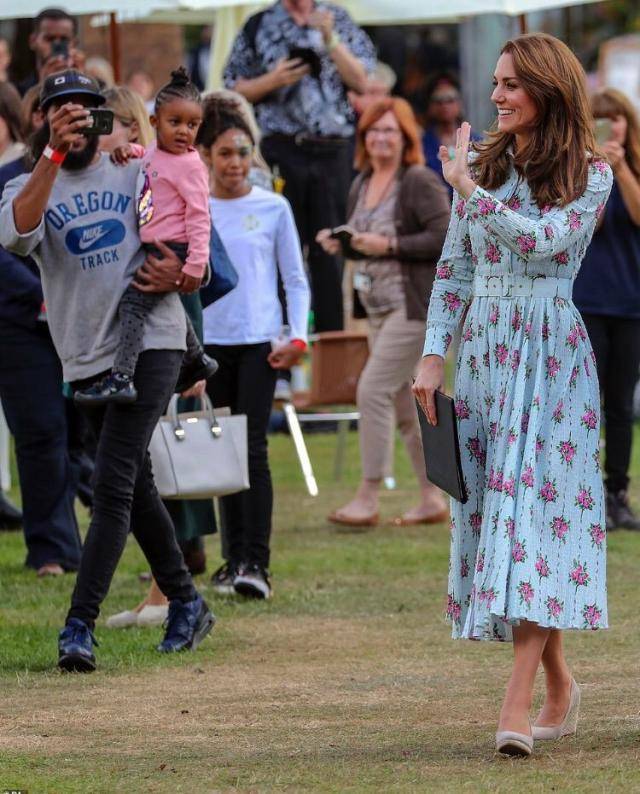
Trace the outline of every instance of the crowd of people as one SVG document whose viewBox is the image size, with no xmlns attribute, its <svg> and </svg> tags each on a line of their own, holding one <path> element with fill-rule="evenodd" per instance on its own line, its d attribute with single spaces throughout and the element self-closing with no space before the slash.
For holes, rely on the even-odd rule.
<svg viewBox="0 0 640 794">
<path fill-rule="evenodd" d="M 633 106 L 621 92 L 605 87 L 588 100 L 581 64 L 563 43 L 545 34 L 524 35 L 505 43 L 493 75 L 497 126 L 482 138 L 464 120 L 456 76 L 435 74 L 427 93 L 429 126 L 421 129 L 408 102 L 392 94 L 396 76 L 375 58 L 373 43 L 341 7 L 307 0 L 280 0 L 247 20 L 233 45 L 224 74 L 225 89 L 202 96 L 193 74 L 175 67 L 158 88 L 144 71 L 132 75 L 127 86 L 115 86 L 107 64 L 84 56 L 77 43 L 77 20 L 59 9 L 46 9 L 33 22 L 34 73 L 15 86 L 8 82 L 9 46 L 0 40 L 0 398 L 15 445 L 23 512 L 1 497 L 0 528 L 24 528 L 27 567 L 43 577 L 77 572 L 69 611 L 58 639 L 58 667 L 67 671 L 96 669 L 94 627 L 130 532 L 151 568 L 150 591 L 142 603 L 108 619 L 111 628 L 165 623 L 160 653 L 197 648 L 216 620 L 193 582 L 205 567 L 202 537 L 218 530 L 212 500 L 161 500 L 155 485 L 147 446 L 174 392 L 191 401 L 204 397 L 247 418 L 249 489 L 219 499 L 223 564 L 211 577 L 215 594 L 270 598 L 273 498 L 266 434 L 278 378 L 285 378 L 307 350 L 310 315 L 315 333 L 344 328 L 343 276 L 352 277 L 353 314 L 368 321 L 371 351 L 357 389 L 362 480 L 353 499 L 328 515 L 332 523 L 369 527 L 380 521 L 379 487 L 390 468 L 395 426 L 402 435 L 416 476 L 418 501 L 393 522 L 398 526 L 452 521 L 447 610 L 454 637 L 514 641 L 514 664 L 499 719 L 497 749 L 509 755 L 530 755 L 536 739 L 554 739 L 575 730 L 581 694 L 563 654 L 562 630 L 606 628 L 606 531 L 640 529 L 628 495 L 634 394 L 640 363 L 640 127 Z M 450 502 L 428 480 L 414 399 L 435 426 L 435 391 L 444 388 L 444 362 L 450 348 L 457 348 L 455 406 L 468 502 Z M 216 270 L 215 239 L 237 271 L 238 283 L 227 295 L 203 307 L 199 293 Z M 529 717 L 535 673 L 541 663 L 546 673 L 547 699 L 532 727 Z M 88 532 L 81 540 L 75 510 L 76 496 L 91 511 Z M 600 399 L 605 419 L 604 488 L 600 470 Z M 94 129 L 102 109 L 113 126 L 102 135 Z"/>
</svg>

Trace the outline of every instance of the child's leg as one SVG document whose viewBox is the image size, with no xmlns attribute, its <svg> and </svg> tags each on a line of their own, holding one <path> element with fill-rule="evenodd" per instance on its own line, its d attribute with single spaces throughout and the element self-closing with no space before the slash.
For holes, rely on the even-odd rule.
<svg viewBox="0 0 640 794">
<path fill-rule="evenodd" d="M 129 284 L 119 303 L 120 339 L 113 367 L 113 372 L 122 375 L 133 377 L 142 346 L 146 319 L 158 302 L 164 298 L 164 294 L 158 293 L 144 293 Z"/>
<path fill-rule="evenodd" d="M 184 359 L 185 365 L 195 360 L 200 358 L 204 351 L 202 346 L 196 334 L 193 326 L 188 314 L 185 311 L 185 316 L 187 328 L 186 335 L 186 351 Z"/>
</svg>

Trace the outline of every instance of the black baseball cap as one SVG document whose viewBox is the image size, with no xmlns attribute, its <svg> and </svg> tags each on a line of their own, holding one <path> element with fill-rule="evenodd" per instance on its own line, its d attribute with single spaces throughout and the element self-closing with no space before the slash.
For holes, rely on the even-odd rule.
<svg viewBox="0 0 640 794">
<path fill-rule="evenodd" d="M 92 97 L 96 106 L 101 105 L 106 101 L 101 93 L 97 82 L 90 77 L 74 69 L 69 69 L 48 76 L 43 83 L 40 94 L 40 107 L 45 112 L 51 103 L 61 97 L 76 95 L 86 95 Z"/>
</svg>

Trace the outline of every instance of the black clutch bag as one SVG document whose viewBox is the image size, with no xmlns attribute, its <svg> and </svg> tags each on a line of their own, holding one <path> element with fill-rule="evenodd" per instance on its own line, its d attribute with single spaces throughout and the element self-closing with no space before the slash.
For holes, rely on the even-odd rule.
<svg viewBox="0 0 640 794">
<path fill-rule="evenodd" d="M 453 399 L 436 390 L 435 399 L 438 424 L 434 426 L 430 425 L 420 405 L 417 403 L 425 460 L 427 476 L 429 480 L 463 504 L 467 502 L 468 498 L 462 472 L 460 451 L 454 403 Z"/>
</svg>

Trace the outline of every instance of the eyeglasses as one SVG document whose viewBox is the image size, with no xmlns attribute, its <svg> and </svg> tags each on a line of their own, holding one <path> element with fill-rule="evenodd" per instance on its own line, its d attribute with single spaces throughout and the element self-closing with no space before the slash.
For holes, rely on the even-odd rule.
<svg viewBox="0 0 640 794">
<path fill-rule="evenodd" d="M 376 135 L 388 137 L 394 136 L 400 134 L 401 130 L 397 128 L 385 127 L 374 127 L 372 126 L 367 129 L 365 133 L 366 136 Z"/>
</svg>

